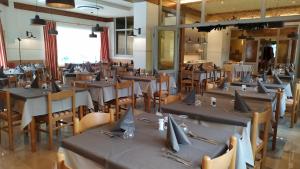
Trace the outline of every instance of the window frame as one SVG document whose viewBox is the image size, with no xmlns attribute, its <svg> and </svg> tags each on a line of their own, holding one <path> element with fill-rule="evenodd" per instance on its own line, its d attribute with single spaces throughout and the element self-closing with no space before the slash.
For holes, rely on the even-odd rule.
<svg viewBox="0 0 300 169">
<path fill-rule="evenodd" d="M 114 18 L 114 46 L 115 44 L 114 53 L 114 57 L 118 57 L 122 58 L 122 57 L 126 58 L 130 57 L 131 59 L 133 56 L 133 54 L 127 54 L 128 52 L 127 50 L 128 46 L 127 42 L 128 38 L 128 36 L 127 32 L 130 31 L 134 31 L 134 22 L 133 24 L 133 28 L 127 28 L 127 18 L 133 18 L 133 16 L 129 16 L 125 17 L 120 17 Z M 125 32 L 125 36 L 124 41 L 125 39 L 124 45 L 125 43 L 125 54 L 118 54 L 117 51 L 117 32 Z M 117 25 L 116 22 L 117 18 L 124 18 L 125 20 L 125 28 L 123 29 L 117 29 L 116 26 Z"/>
</svg>

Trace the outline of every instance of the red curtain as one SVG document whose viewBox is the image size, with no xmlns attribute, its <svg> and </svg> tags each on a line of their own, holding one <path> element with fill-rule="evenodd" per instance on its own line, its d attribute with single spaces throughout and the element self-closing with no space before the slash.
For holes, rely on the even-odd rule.
<svg viewBox="0 0 300 169">
<path fill-rule="evenodd" d="M 109 47 L 108 32 L 108 27 L 104 27 L 104 31 L 102 32 L 101 33 L 101 50 L 100 55 L 101 53 L 100 58 L 101 56 L 100 60 L 103 62 L 109 63 L 108 62 L 110 61 L 109 56 Z"/>
<path fill-rule="evenodd" d="M 56 27 L 56 23 L 51 21 L 52 22 L 47 22 L 46 27 L 45 25 L 43 29 L 44 33 L 45 53 L 45 64 L 47 68 L 49 68 L 50 71 L 53 79 L 58 79 L 58 74 L 57 51 L 57 40 L 55 35 L 49 35 L 48 31 L 53 28 L 55 29 Z"/>
<path fill-rule="evenodd" d="M 7 64 L 7 60 L 6 47 L 5 45 L 4 34 L 1 20 L 0 18 L 0 67 L 4 66 L 2 67 L 6 68 Z"/>
</svg>

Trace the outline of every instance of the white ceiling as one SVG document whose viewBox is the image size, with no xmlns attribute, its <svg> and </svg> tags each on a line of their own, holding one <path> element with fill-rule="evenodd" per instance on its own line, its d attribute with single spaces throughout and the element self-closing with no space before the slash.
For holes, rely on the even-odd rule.
<svg viewBox="0 0 300 169">
<path fill-rule="evenodd" d="M 98 11 L 98 16 L 105 17 L 114 17 L 131 16 L 133 15 L 132 4 L 132 3 L 127 1 L 121 0 L 97 0 L 98 6 L 100 7 Z M 63 10 L 74 12 L 97 16 L 97 9 L 89 8 L 77 8 L 80 6 L 96 6 L 96 0 L 75 0 L 76 6 L 76 8 L 72 9 L 60 9 Z M 27 4 L 36 5 L 36 0 L 14 0 L 14 2 L 18 2 Z M 38 6 L 41 6 L 46 7 L 45 2 L 45 0 L 37 0 Z"/>
</svg>

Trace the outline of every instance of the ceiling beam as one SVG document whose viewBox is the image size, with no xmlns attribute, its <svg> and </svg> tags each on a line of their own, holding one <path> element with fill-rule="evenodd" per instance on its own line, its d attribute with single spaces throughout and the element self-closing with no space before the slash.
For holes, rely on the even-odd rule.
<svg viewBox="0 0 300 169">
<path fill-rule="evenodd" d="M 128 6 L 115 3 L 101 0 L 98 0 L 97 2 L 98 4 L 103 5 L 110 7 L 119 9 L 129 11 L 133 8 L 132 7 L 128 7 Z M 94 0 L 86 0 L 88 2 L 97 4 L 96 3 L 96 1 Z"/>
<path fill-rule="evenodd" d="M 6 6 L 9 6 L 9 4 L 8 0 L 0 0 L 0 4 L 2 4 Z"/>
<path fill-rule="evenodd" d="M 39 7 L 41 6 L 35 7 L 37 6 L 22 3 L 14 2 L 14 8 L 17 9 L 38 12 L 45 13 L 49 14 L 58 15 L 64 16 L 77 18 L 91 20 L 105 22 L 111 22 L 114 20 L 111 18 L 106 18 L 94 16 L 78 13 L 66 11 L 51 8 L 43 7 Z"/>
</svg>

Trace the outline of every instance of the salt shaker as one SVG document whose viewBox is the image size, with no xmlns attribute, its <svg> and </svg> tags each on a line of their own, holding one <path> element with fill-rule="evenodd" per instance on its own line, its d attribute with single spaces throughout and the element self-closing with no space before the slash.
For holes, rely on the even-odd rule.
<svg viewBox="0 0 300 169">
<path fill-rule="evenodd" d="M 160 131 L 164 131 L 164 125 L 165 123 L 163 118 L 160 118 L 159 121 L 159 129 Z"/>
</svg>

